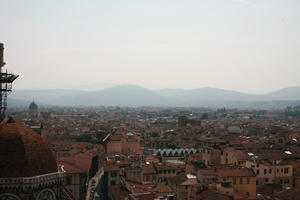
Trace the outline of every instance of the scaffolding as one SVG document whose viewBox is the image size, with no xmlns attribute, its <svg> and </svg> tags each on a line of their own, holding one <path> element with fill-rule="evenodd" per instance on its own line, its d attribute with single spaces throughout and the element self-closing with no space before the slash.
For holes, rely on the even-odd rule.
<svg viewBox="0 0 300 200">
<path fill-rule="evenodd" d="M 1 42 L 0 44 L 0 120 L 2 121 L 6 117 L 7 101 L 7 96 L 11 93 L 12 89 L 12 82 L 18 78 L 18 75 L 15 75 L 11 73 L 8 73 L 7 70 L 3 70 L 5 63 L 3 58 L 4 46 Z"/>
</svg>

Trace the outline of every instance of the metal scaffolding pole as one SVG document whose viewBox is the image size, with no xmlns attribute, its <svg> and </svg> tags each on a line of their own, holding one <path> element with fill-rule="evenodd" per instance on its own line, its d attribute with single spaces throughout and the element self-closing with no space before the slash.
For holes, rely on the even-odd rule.
<svg viewBox="0 0 300 200">
<path fill-rule="evenodd" d="M 6 115 L 7 103 L 7 97 L 12 90 L 12 84 L 14 80 L 18 78 L 18 75 L 15 75 L 11 73 L 8 73 L 6 69 L 6 71 L 3 71 L 3 68 L 5 64 L 4 59 L 3 52 L 4 54 L 4 47 L 3 43 L 0 43 L 0 119 L 1 121 L 5 119 Z"/>
</svg>

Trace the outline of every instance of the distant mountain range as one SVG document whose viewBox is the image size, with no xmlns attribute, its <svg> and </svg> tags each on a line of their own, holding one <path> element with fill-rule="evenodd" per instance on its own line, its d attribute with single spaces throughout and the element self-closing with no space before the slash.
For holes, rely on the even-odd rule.
<svg viewBox="0 0 300 200">
<path fill-rule="evenodd" d="M 26 106 L 33 100 L 41 104 L 57 106 L 130 106 L 159 106 L 182 107 L 211 107 L 216 108 L 220 107 L 233 108 L 245 108 L 268 109 L 279 109 L 291 106 L 300 105 L 300 87 L 291 87 L 283 89 L 270 93 L 257 95 L 228 90 L 213 88 L 202 88 L 189 90 L 173 89 L 152 90 L 134 85 L 122 85 L 94 91 L 72 90 L 55 89 L 39 90 L 14 90 L 9 99 L 9 106 Z"/>
</svg>

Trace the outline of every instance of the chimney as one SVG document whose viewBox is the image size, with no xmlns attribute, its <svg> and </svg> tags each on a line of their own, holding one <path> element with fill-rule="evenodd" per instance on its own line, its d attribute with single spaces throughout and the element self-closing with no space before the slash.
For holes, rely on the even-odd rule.
<svg viewBox="0 0 300 200">
<path fill-rule="evenodd" d="M 0 67 L 4 66 L 5 63 L 4 62 L 3 56 L 4 48 L 4 44 L 2 43 L 0 43 Z"/>
</svg>

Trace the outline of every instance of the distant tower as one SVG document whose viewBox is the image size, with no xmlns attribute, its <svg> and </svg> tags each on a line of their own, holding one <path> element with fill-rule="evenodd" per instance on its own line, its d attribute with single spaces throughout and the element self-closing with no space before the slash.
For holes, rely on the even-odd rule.
<svg viewBox="0 0 300 200">
<path fill-rule="evenodd" d="M 37 104 L 33 101 L 29 106 L 29 113 L 31 117 L 36 118 L 38 117 L 38 108 Z"/>
<path fill-rule="evenodd" d="M 188 117 L 186 116 L 179 116 L 178 119 L 178 127 L 183 127 L 187 125 L 188 123 Z"/>
<path fill-rule="evenodd" d="M 2 121 L 5 117 L 5 113 L 7 106 L 7 98 L 8 94 L 12 91 L 12 82 L 19 77 L 18 76 L 7 72 L 7 70 L 4 71 L 2 68 L 3 68 L 5 64 L 3 56 L 4 48 L 4 47 L 3 43 L 0 43 L 0 121 Z"/>
</svg>

